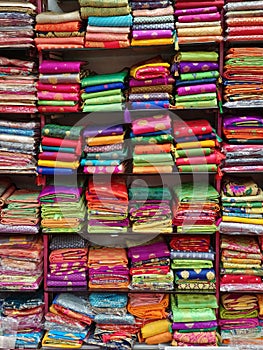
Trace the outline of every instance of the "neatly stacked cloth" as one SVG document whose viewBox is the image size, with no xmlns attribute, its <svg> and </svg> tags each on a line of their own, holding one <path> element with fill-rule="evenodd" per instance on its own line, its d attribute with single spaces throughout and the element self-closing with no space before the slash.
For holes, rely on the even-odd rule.
<svg viewBox="0 0 263 350">
<path fill-rule="evenodd" d="M 29 48 L 33 47 L 34 42 L 33 37 L 34 36 L 33 25 L 36 12 L 36 6 L 32 2 L 28 1 L 1 1 L 0 6 L 0 47 L 9 48 L 15 47 L 22 48 Z"/>
<path fill-rule="evenodd" d="M 254 42 L 263 40 L 263 30 L 262 26 L 263 22 L 263 13 L 262 15 L 263 6 L 262 1 L 250 1 L 252 0 L 245 1 L 231 0 L 227 0 L 224 6 L 225 13 L 226 31 L 226 36 L 225 40 L 229 42 L 234 42 L 247 41 L 249 42 L 254 41 Z"/>
<path fill-rule="evenodd" d="M 217 325 L 215 309 L 218 308 L 216 297 L 213 295 L 205 294 L 177 294 L 177 296 L 171 295 L 172 320 L 173 320 L 172 328 L 174 332 L 172 346 L 184 346 L 188 347 L 193 346 L 217 346 L 217 335 L 216 333 Z"/>
<path fill-rule="evenodd" d="M 37 290 L 39 287 L 42 280 L 43 270 L 43 243 L 41 238 L 34 235 L 21 235 L 17 236 L 12 235 L 6 236 L 0 235 L 0 289 L 5 290 L 16 290 L 20 291 L 25 290 Z"/>
<path fill-rule="evenodd" d="M 48 175 L 48 174 L 53 175 L 53 174 L 60 175 L 71 175 L 75 172 L 79 165 L 79 159 L 81 152 L 81 136 L 82 126 L 70 126 L 55 124 L 47 124 L 42 128 L 41 151 L 38 156 L 38 165 L 37 170 L 39 174 Z"/>
<path fill-rule="evenodd" d="M 48 273 L 46 279 L 46 283 L 47 287 L 63 287 L 72 289 L 81 287 L 86 288 L 87 286 L 87 259 L 88 249 L 85 240 L 78 235 L 68 234 L 64 235 L 59 235 L 53 236 L 50 244 L 49 265 Z"/>
<path fill-rule="evenodd" d="M 173 125 L 174 131 L 174 137 L 176 144 L 176 149 L 175 153 L 176 159 L 176 165 L 179 172 L 203 172 L 207 173 L 212 172 L 217 172 L 219 164 L 224 157 L 220 150 L 218 141 L 217 140 L 217 135 L 211 125 L 210 122 L 204 119 L 202 119 L 189 121 L 175 120 Z"/>
<path fill-rule="evenodd" d="M 232 107 L 248 107 L 253 106 L 262 107 L 263 105 L 262 89 L 263 75 L 262 71 L 263 63 L 263 48 L 259 47 L 240 47 L 236 48 L 232 47 L 226 53 L 223 77 L 224 91 L 224 102 L 223 106 L 231 108 Z M 256 19 L 257 17 L 252 18 Z"/>
<path fill-rule="evenodd" d="M 219 203 L 219 194 L 213 186 L 207 183 L 199 182 L 191 182 L 187 183 L 183 183 L 179 186 L 174 186 L 175 203 L 173 210 L 173 223 L 177 228 L 177 233 L 213 233 L 217 230 L 216 221 L 220 210 Z"/>
<path fill-rule="evenodd" d="M 81 97 L 83 103 L 82 108 L 83 112 L 110 111 L 122 111 L 124 105 L 125 99 L 124 94 L 125 84 L 128 73 L 126 70 L 119 72 L 115 73 L 101 74 L 91 75 L 84 78 L 81 81 L 82 92 Z"/>
<path fill-rule="evenodd" d="M 171 251 L 170 256 L 172 262 L 171 267 L 174 271 L 175 277 L 175 282 L 177 290 L 202 291 L 215 290 L 215 272 L 213 264 L 215 254 L 211 245 L 211 240 L 210 235 L 190 234 L 185 235 L 178 235 L 170 240 Z"/>
<path fill-rule="evenodd" d="M 217 81 L 219 77 L 218 52 L 214 51 L 180 51 L 174 58 L 175 62 L 172 67 L 172 71 L 176 78 L 175 86 L 176 90 L 175 95 L 175 107 L 170 106 L 175 109 L 196 108 L 217 108 Z"/>
<path fill-rule="evenodd" d="M 56 296 L 51 305 L 48 312 L 45 316 L 45 322 L 44 327 L 46 332 L 42 341 L 42 346 L 46 348 L 79 348 L 82 346 L 83 342 L 89 331 L 94 315 L 89 305 L 88 300 L 83 297 L 75 295 L 71 293 L 61 293 Z"/>
<path fill-rule="evenodd" d="M 218 42 L 223 41 L 220 9 L 223 5 L 218 1 L 214 1 L 208 2 L 205 0 L 199 1 L 195 1 L 186 3 L 182 0 L 176 0 L 175 5 L 176 26 L 177 36 L 177 44 L 190 44 L 201 43 Z"/>
<path fill-rule="evenodd" d="M 91 125 L 84 129 L 83 134 L 84 142 L 85 146 L 83 156 L 80 163 L 84 168 L 84 173 L 92 174 L 101 173 L 113 174 L 125 172 L 128 153 L 128 149 L 125 143 L 125 129 L 123 125 L 115 125 L 111 126 L 107 125 L 103 126 Z"/>
<path fill-rule="evenodd" d="M 128 214 L 128 193 L 125 178 L 113 177 L 110 179 L 96 178 L 96 180 L 89 178 L 88 186 L 86 191 L 86 195 L 88 214 L 88 232 L 93 233 L 107 232 L 108 233 L 126 232 L 129 225 Z"/>
<path fill-rule="evenodd" d="M 102 247 L 90 247 L 88 256 L 89 278 L 89 288 L 93 290 L 96 289 L 122 289 L 128 288 L 130 279 L 129 278 L 129 273 L 127 252 L 124 248 Z"/>
<path fill-rule="evenodd" d="M 36 27 L 35 25 L 36 34 L 35 43 L 38 49 L 38 50 L 53 49 L 57 49 L 84 48 L 84 32 L 82 26 L 82 21 L 78 10 L 67 13 L 61 13 L 49 11 L 41 13 L 36 16 Z"/>
<path fill-rule="evenodd" d="M 131 142 L 134 147 L 133 150 L 133 173 L 172 173 L 174 162 L 173 157 L 174 151 L 171 124 L 171 119 L 169 114 L 158 114 L 150 117 L 140 118 L 132 120 L 132 131 L 130 134 Z"/>
<path fill-rule="evenodd" d="M 130 220 L 132 224 L 132 229 L 134 232 L 167 233 L 172 233 L 173 229 L 172 227 L 171 206 L 172 195 L 168 187 L 157 186 L 153 187 L 141 186 L 133 186 L 129 188 L 129 206 Z"/>
<path fill-rule="evenodd" d="M 263 285 L 262 280 L 263 273 L 262 268 L 262 256 L 257 237 L 240 235 L 222 235 L 221 240 L 221 267 L 220 290 L 223 291 L 227 291 L 262 290 Z"/>
<path fill-rule="evenodd" d="M 160 343 L 164 343 L 166 344 L 171 342 L 172 338 L 171 323 L 169 320 L 165 319 L 163 320 L 158 320 L 149 322 L 143 325 L 139 334 L 139 338 L 140 342 L 144 342 L 149 345 L 159 345 Z"/>
<path fill-rule="evenodd" d="M 163 88 L 163 85 L 167 84 L 171 84 L 172 80 L 170 73 L 170 63 L 164 60 L 161 56 L 158 56 L 136 64 L 131 67 L 130 72 L 130 77 L 129 84 L 130 88 L 136 86 L 152 86 L 148 91 L 139 92 L 135 92 L 131 90 L 129 94 L 129 100 L 132 109 L 151 109 L 164 108 L 168 109 L 169 107 L 171 97 L 171 93 L 169 89 Z"/>
<path fill-rule="evenodd" d="M 174 29 L 174 20 L 173 16 L 174 10 L 171 1 L 165 0 L 161 2 L 151 1 L 148 2 L 144 0 L 145 1 L 132 0 L 131 4 L 132 8 L 132 13 L 134 20 L 132 30 L 132 37 L 131 46 L 142 46 L 165 45 L 172 45 L 174 41 L 173 35 Z"/>
<path fill-rule="evenodd" d="M 128 47 L 130 46 L 130 41 L 128 36 L 130 32 L 130 28 L 132 24 L 131 10 L 128 3 L 128 0 L 120 0 L 116 1 L 112 0 L 79 0 L 81 17 L 88 20 L 85 37 L 85 47 L 90 48 L 108 48 L 110 49 Z"/>
<path fill-rule="evenodd" d="M 59 184 L 54 185 L 46 185 L 42 190 L 39 196 L 39 200 L 41 205 L 41 216 L 42 218 L 41 225 L 43 233 L 61 232 L 79 232 L 83 229 L 86 213 L 83 190 L 81 187 L 71 186 Z"/>
<path fill-rule="evenodd" d="M 161 238 L 153 242 L 151 241 L 143 245 L 131 247 L 128 250 L 128 256 L 131 262 L 130 273 L 132 277 L 130 288 L 136 290 L 173 290 L 173 274 L 170 268 L 170 252 L 166 243 Z"/>
<path fill-rule="evenodd" d="M 37 98 L 36 95 L 36 88 L 35 84 L 37 79 L 35 68 L 35 63 L 34 61 L 9 58 L 1 56 L 0 59 L 0 113 L 33 113 L 37 112 L 36 103 Z M 1 18 L 1 11 L 0 16 Z"/>
</svg>

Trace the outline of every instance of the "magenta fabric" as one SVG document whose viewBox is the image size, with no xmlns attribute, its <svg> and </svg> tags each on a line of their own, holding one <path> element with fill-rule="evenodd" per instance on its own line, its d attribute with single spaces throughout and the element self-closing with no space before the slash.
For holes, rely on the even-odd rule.
<svg viewBox="0 0 263 350">
<path fill-rule="evenodd" d="M 70 93 L 79 92 L 80 90 L 80 84 L 58 84 L 54 85 L 50 84 L 44 84 L 40 82 L 38 82 L 37 85 L 37 90 L 41 91 L 60 92 Z"/>
<path fill-rule="evenodd" d="M 56 92 L 42 91 L 38 91 L 37 95 L 39 100 L 45 100 L 64 101 L 78 101 L 79 99 L 79 94 L 77 93 L 70 93 Z"/>
<path fill-rule="evenodd" d="M 132 130 L 135 135 L 143 134 L 146 133 L 153 132 L 170 129 L 171 127 L 171 120 L 169 115 L 157 115 L 159 116 L 145 118 L 141 118 L 133 121 L 132 124 Z"/>
<path fill-rule="evenodd" d="M 217 11 L 217 7 L 215 6 L 209 6 L 211 7 L 195 8 L 183 9 L 177 10 L 175 11 L 175 15 L 177 16 L 190 15 L 199 14 L 212 13 L 216 13 Z"/>
<path fill-rule="evenodd" d="M 169 76 L 167 77 L 155 78 L 153 79 L 139 80 L 132 78 L 129 81 L 129 86 L 132 87 L 144 86 L 161 85 L 166 85 L 173 84 L 175 83 L 175 79 L 171 76 Z"/>
<path fill-rule="evenodd" d="M 221 19 L 219 13 L 212 13 L 210 14 L 201 14 L 181 16 L 178 17 L 178 21 L 181 23 L 200 22 L 209 22 L 218 21 Z"/>
<path fill-rule="evenodd" d="M 216 92 L 216 85 L 214 84 L 201 84 L 197 85 L 187 86 L 182 87 L 178 87 L 177 90 L 178 95 L 181 96 L 196 94 L 212 92 Z"/>
<path fill-rule="evenodd" d="M 149 39 L 167 38 L 171 38 L 172 36 L 172 31 L 170 30 L 134 30 L 132 33 L 133 38 L 140 40 Z"/>
<path fill-rule="evenodd" d="M 74 73 L 80 72 L 81 64 L 82 66 L 83 62 L 75 61 L 69 61 L 65 62 L 61 61 L 45 60 L 44 60 L 39 67 L 39 72 L 41 73 L 48 74 L 67 73 Z"/>
</svg>

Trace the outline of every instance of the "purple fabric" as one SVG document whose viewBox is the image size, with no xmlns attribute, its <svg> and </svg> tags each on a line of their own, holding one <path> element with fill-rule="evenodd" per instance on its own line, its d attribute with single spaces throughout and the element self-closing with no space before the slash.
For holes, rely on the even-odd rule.
<svg viewBox="0 0 263 350">
<path fill-rule="evenodd" d="M 81 273 L 75 272 L 77 273 L 65 274 L 60 276 L 52 273 L 48 273 L 47 278 L 48 282 L 49 280 L 56 281 L 86 281 L 86 275 L 85 273 Z"/>
<path fill-rule="evenodd" d="M 199 322 L 194 322 L 190 323 L 184 322 L 186 323 L 180 322 L 174 322 L 172 325 L 172 329 L 175 330 L 184 330 L 201 329 L 206 328 L 217 327 L 217 321 L 201 321 Z"/>
<path fill-rule="evenodd" d="M 102 274 L 114 274 L 116 273 L 120 275 L 125 275 L 123 276 L 129 275 L 129 268 L 121 266 L 116 266 L 109 268 L 106 266 L 101 266 L 97 268 L 89 268 L 89 275 Z"/>
<path fill-rule="evenodd" d="M 175 80 L 172 76 L 169 76 L 165 78 L 158 78 L 142 80 L 139 80 L 132 78 L 129 80 L 129 86 L 131 87 L 146 86 L 165 85 L 174 84 Z"/>
<path fill-rule="evenodd" d="M 232 116 L 230 117 L 225 117 L 223 123 L 225 128 L 229 127 L 233 128 L 233 123 L 241 122 L 258 121 L 259 123 L 263 123 L 263 118 L 260 116 Z M 240 128 L 240 126 L 237 126 L 237 128 Z"/>
<path fill-rule="evenodd" d="M 86 145 L 84 149 L 84 152 L 89 153 L 109 152 L 120 150 L 124 149 L 123 148 L 123 143 L 116 143 L 116 144 L 100 146 L 88 146 Z"/>
<path fill-rule="evenodd" d="M 88 221 L 90 227 L 91 226 L 102 226 L 119 227 L 125 227 L 129 225 L 129 221 L 128 219 L 112 221 L 110 220 L 98 220 L 92 219 Z"/>
<path fill-rule="evenodd" d="M 213 13 L 217 12 L 217 7 L 215 6 L 210 6 L 212 7 L 195 8 L 184 9 L 176 10 L 175 13 L 176 16 L 187 15 L 199 14 L 204 13 Z"/>
<path fill-rule="evenodd" d="M 81 286 L 85 287 L 87 286 L 87 282 L 85 281 L 60 281 L 48 280 L 47 283 L 48 287 L 83 287 Z"/>
<path fill-rule="evenodd" d="M 39 67 L 39 72 L 43 74 L 49 74 L 68 73 L 76 73 L 80 72 L 81 64 L 82 66 L 83 62 L 75 61 L 70 61 L 64 62 L 66 61 L 60 61 L 44 60 Z"/>
<path fill-rule="evenodd" d="M 196 94 L 212 92 L 216 92 L 216 85 L 214 84 L 198 84 L 200 85 L 195 85 L 183 87 L 178 87 L 177 90 L 178 95 L 181 96 Z"/>
<path fill-rule="evenodd" d="M 134 30 L 136 31 L 132 31 L 132 34 L 133 38 L 140 40 L 154 39 L 163 38 L 171 38 L 172 36 L 172 31 L 170 30 Z"/>
<path fill-rule="evenodd" d="M 170 257 L 170 252 L 165 242 L 158 242 L 152 244 L 133 247 L 129 248 L 128 251 L 128 256 L 131 260 L 132 262 L 136 262 L 149 259 L 163 257 Z"/>
<path fill-rule="evenodd" d="M 207 71 L 218 70 L 219 68 L 219 67 L 218 63 L 214 62 L 180 62 L 179 67 L 181 73 L 198 72 L 203 71 Z"/>
<path fill-rule="evenodd" d="M 39 226 L 37 225 L 33 226 L 25 225 L 6 225 L 0 224 L 0 233 L 6 233 L 10 234 L 14 233 L 23 234 L 37 234 L 39 231 Z"/>
<path fill-rule="evenodd" d="M 115 125 L 111 126 L 107 125 L 108 126 L 100 126 L 102 127 L 94 126 L 89 126 L 84 129 L 83 133 L 83 137 L 89 137 L 104 136 L 119 135 L 123 134 L 123 126 L 121 125 Z"/>
<path fill-rule="evenodd" d="M 177 20 L 181 23 L 200 22 L 206 22 L 215 21 L 219 21 L 221 18 L 219 13 L 213 13 L 209 14 L 199 14 L 179 16 Z"/>
<path fill-rule="evenodd" d="M 234 329 L 247 328 L 253 328 L 258 326 L 259 324 L 258 318 L 242 318 L 244 319 L 238 318 L 240 319 L 219 320 L 219 326 L 220 326 L 222 330 Z"/>
<path fill-rule="evenodd" d="M 48 185 L 42 190 L 39 196 L 39 199 L 49 195 L 56 195 L 56 198 L 53 198 L 53 201 L 67 201 L 68 203 L 69 199 L 67 198 L 62 198 L 58 195 L 60 194 L 65 194 L 72 195 L 77 200 L 79 200 L 81 194 L 83 189 L 81 188 L 72 187 L 62 186 L 58 186 Z M 72 198 L 70 200 L 71 201 L 74 199 Z"/>
<path fill-rule="evenodd" d="M 66 269 L 68 270 L 69 269 L 75 267 L 73 268 L 78 268 L 78 271 L 81 267 L 85 267 L 86 266 L 86 262 L 84 261 L 80 261 L 82 262 L 70 262 L 64 263 L 66 262 L 58 263 L 52 263 L 49 265 L 51 270 L 57 270 L 57 272 L 60 272 Z"/>
</svg>

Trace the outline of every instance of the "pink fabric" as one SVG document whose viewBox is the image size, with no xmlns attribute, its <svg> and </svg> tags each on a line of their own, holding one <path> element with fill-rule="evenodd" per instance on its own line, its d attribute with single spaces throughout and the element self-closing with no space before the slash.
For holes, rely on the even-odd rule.
<svg viewBox="0 0 263 350">
<path fill-rule="evenodd" d="M 44 84 L 40 82 L 38 82 L 37 85 L 37 89 L 41 91 L 60 92 L 71 93 L 80 91 L 80 84 L 58 84 L 54 85 L 50 84 Z"/>
</svg>

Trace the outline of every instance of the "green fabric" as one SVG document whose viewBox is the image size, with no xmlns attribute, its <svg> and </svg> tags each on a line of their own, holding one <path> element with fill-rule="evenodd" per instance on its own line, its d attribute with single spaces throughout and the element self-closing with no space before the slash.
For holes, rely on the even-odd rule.
<svg viewBox="0 0 263 350">
<path fill-rule="evenodd" d="M 217 226 L 213 224 L 211 225 L 201 225 L 181 226 L 177 226 L 177 232 L 180 233 L 202 233 L 211 234 L 217 231 Z"/>
<path fill-rule="evenodd" d="M 108 74 L 101 74 L 92 76 L 88 76 L 81 80 L 81 87 L 85 87 L 90 86 L 105 84 L 109 83 L 120 82 L 124 83 L 125 79 L 127 76 L 127 72 L 125 71 L 116 73 Z"/>
<path fill-rule="evenodd" d="M 115 89 L 111 90 L 107 90 L 93 93 L 82 93 L 81 96 L 82 100 L 94 99 L 95 98 L 106 96 L 121 95 L 122 92 L 121 89 Z"/>
<path fill-rule="evenodd" d="M 171 264 L 172 269 L 190 268 L 191 269 L 205 268 L 209 268 L 213 267 L 213 265 L 212 261 L 206 260 L 200 260 L 182 259 L 174 259 L 172 262 L 172 266 Z"/>
<path fill-rule="evenodd" d="M 130 139 L 133 145 L 134 144 L 158 144 L 169 143 L 173 143 L 174 140 L 172 135 L 170 134 L 161 134 L 163 135 L 149 136 L 142 136 L 134 137 Z"/>
<path fill-rule="evenodd" d="M 215 98 L 216 99 L 205 101 L 197 101 L 183 102 L 181 103 L 179 102 L 174 105 L 178 108 L 212 108 L 217 107 L 217 99 Z"/>
<path fill-rule="evenodd" d="M 222 305 L 221 304 L 219 310 L 220 318 L 223 319 L 230 319 L 249 318 L 254 318 L 258 317 L 258 310 L 254 310 L 250 311 L 250 310 L 245 313 L 243 310 L 241 314 L 239 310 L 232 311 L 224 309 Z"/>
<path fill-rule="evenodd" d="M 234 203 L 232 203 L 231 202 L 231 207 L 243 208 L 241 207 L 248 208 L 262 208 L 263 206 L 263 202 L 238 202 Z M 228 207 L 230 204 L 228 203 L 227 204 Z"/>
<path fill-rule="evenodd" d="M 82 7 L 90 6 L 93 7 L 120 7 L 129 5 L 127 0 L 79 0 L 79 5 Z"/>
<path fill-rule="evenodd" d="M 217 52 L 201 51 L 181 51 L 176 57 L 178 61 L 184 61 L 197 62 L 206 61 L 217 62 L 218 60 L 218 54 Z"/>
<path fill-rule="evenodd" d="M 205 173 L 210 172 L 208 173 L 216 172 L 217 170 L 217 165 L 215 164 L 200 164 L 196 165 L 177 165 L 179 172 L 185 173 L 192 172 L 201 172 Z"/>
<path fill-rule="evenodd" d="M 207 101 L 216 99 L 217 97 L 216 93 L 215 92 L 213 93 L 209 93 L 195 94 L 182 96 L 176 95 L 175 98 L 177 103 L 185 102 L 198 101 Z"/>
<path fill-rule="evenodd" d="M 57 138 L 66 138 L 76 140 L 80 138 L 80 134 L 82 130 L 83 126 L 66 126 L 55 124 L 47 124 L 43 127 L 42 131 L 42 135 L 45 136 Z M 68 195 L 64 194 L 61 195 L 64 196 L 68 196 Z M 51 198 L 55 198 L 52 195 Z M 72 197 L 69 194 L 70 198 Z"/>
<path fill-rule="evenodd" d="M 205 71 L 205 72 L 187 73 L 180 74 L 180 80 L 184 81 L 206 79 L 214 78 L 218 78 L 219 76 L 219 72 L 217 71 Z"/>
<path fill-rule="evenodd" d="M 209 327 L 205 328 L 198 328 L 186 330 L 177 330 L 177 332 L 182 333 L 197 332 L 204 332 L 217 330 L 217 327 Z"/>
<path fill-rule="evenodd" d="M 94 16 L 98 17 L 117 16 L 122 16 L 130 14 L 131 10 L 131 9 L 127 4 L 126 6 L 118 7 L 109 7 L 105 8 L 101 7 L 82 7 L 80 8 L 81 16 L 82 19 L 86 19 L 89 17 Z"/>
<path fill-rule="evenodd" d="M 178 308 L 194 308 L 192 309 L 205 307 L 208 308 L 217 308 L 218 306 L 217 300 L 215 295 L 207 294 L 178 294 L 177 297 L 177 304 Z"/>
<path fill-rule="evenodd" d="M 165 187 L 135 187 L 133 188 L 129 188 L 129 199 L 132 200 L 147 200 L 154 200 L 159 199 L 166 200 L 170 200 L 173 198 L 169 189 Z"/>
<path fill-rule="evenodd" d="M 110 159 L 122 159 L 127 157 L 128 155 L 128 149 L 123 150 L 119 150 L 110 152 L 96 153 L 87 153 L 85 159 L 89 160 L 90 159 L 105 160 Z"/>
<path fill-rule="evenodd" d="M 175 153 L 176 157 L 187 157 L 204 156 L 210 155 L 212 152 L 211 148 L 197 148 L 193 149 L 181 150 L 176 150 Z"/>
<path fill-rule="evenodd" d="M 119 226 L 120 227 L 100 226 L 92 226 L 88 225 L 88 233 L 102 233 L 106 234 L 113 233 L 126 233 L 127 231 L 127 227 L 123 227 Z"/>
<path fill-rule="evenodd" d="M 25 202 L 32 204 L 32 202 L 34 203 L 38 203 L 38 197 L 40 193 L 40 191 L 32 191 L 34 190 L 28 192 L 24 191 L 16 190 L 9 198 L 8 196 L 7 202 L 10 201 L 16 201 L 14 202 L 20 201 L 24 201 L 21 203 L 8 203 L 8 207 L 11 205 L 17 205 L 20 207 L 26 204 Z"/>
<path fill-rule="evenodd" d="M 155 164 L 156 163 L 165 163 L 162 165 L 174 165 L 174 162 L 170 153 L 163 153 L 159 154 L 133 154 L 133 164 L 136 165 L 140 166 L 141 164 L 145 164 L 149 166 L 151 166 Z"/>
<path fill-rule="evenodd" d="M 225 61 L 225 65 L 231 65 L 246 66 L 260 66 L 260 68 L 263 64 L 263 59 L 259 57 L 250 56 L 246 56 L 246 58 L 232 58 Z"/>
<path fill-rule="evenodd" d="M 84 105 L 83 108 L 83 112 L 95 112 L 102 111 L 106 112 L 111 111 L 121 111 L 123 110 L 122 105 L 121 103 L 111 103 L 111 104 L 93 105 Z"/>
<path fill-rule="evenodd" d="M 78 225 L 73 227 L 61 228 L 51 228 L 42 226 L 42 232 L 45 233 L 49 234 L 56 233 L 78 233 L 83 230 L 83 223 L 82 223 Z"/>
<path fill-rule="evenodd" d="M 38 105 L 57 106 L 74 106 L 78 103 L 75 101 L 63 101 L 47 100 L 38 100 Z"/>
<path fill-rule="evenodd" d="M 174 185 L 173 190 L 176 196 L 180 202 L 190 202 L 188 201 L 202 202 L 207 201 L 218 202 L 219 198 L 219 194 L 216 190 L 211 184 L 204 183 L 198 182 L 200 183 L 187 182 L 189 183 L 181 183 L 180 186 L 175 186 Z"/>
<path fill-rule="evenodd" d="M 100 105 L 117 103 L 121 103 L 125 101 L 124 97 L 121 95 L 120 94 L 116 95 L 105 96 L 89 99 L 84 101 L 84 104 L 85 106 L 90 105 Z"/>
<path fill-rule="evenodd" d="M 250 269 L 244 268 L 246 269 L 230 268 L 222 268 L 221 271 L 222 273 L 227 274 L 235 274 L 250 275 L 259 276 L 263 276 L 263 269 L 261 268 L 256 268 Z"/>
<path fill-rule="evenodd" d="M 222 190 L 221 193 L 221 197 L 222 203 L 231 203 L 231 205 L 236 202 L 237 203 L 243 203 L 243 205 L 247 202 L 252 202 L 257 201 L 255 202 L 263 201 L 263 193 L 262 189 L 260 189 L 258 194 L 253 196 L 246 196 L 234 197 L 226 196 Z"/>
</svg>

